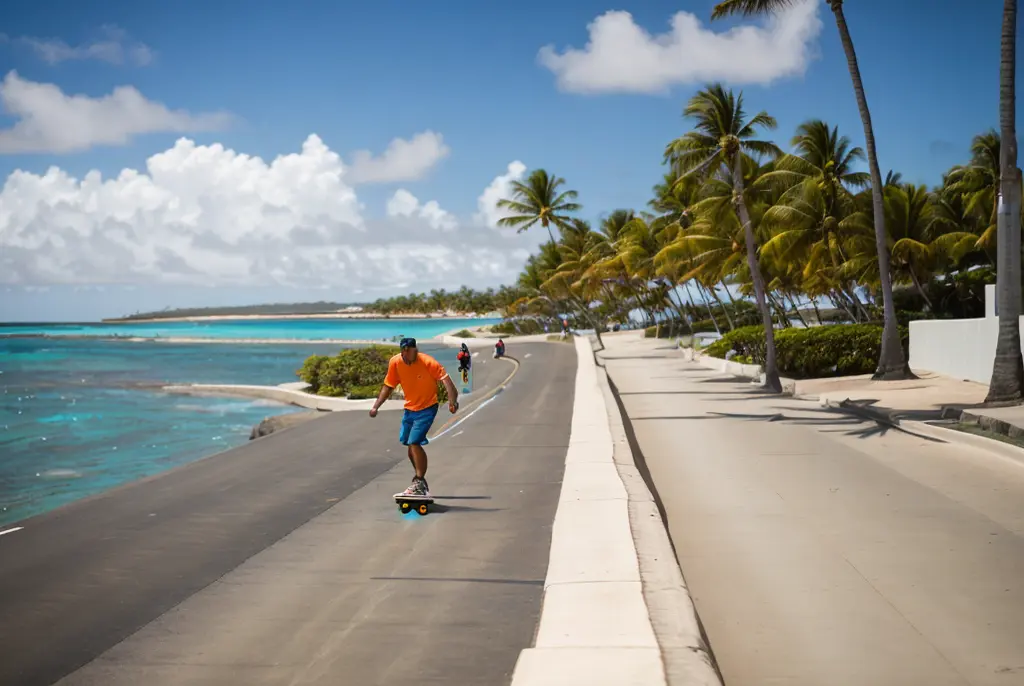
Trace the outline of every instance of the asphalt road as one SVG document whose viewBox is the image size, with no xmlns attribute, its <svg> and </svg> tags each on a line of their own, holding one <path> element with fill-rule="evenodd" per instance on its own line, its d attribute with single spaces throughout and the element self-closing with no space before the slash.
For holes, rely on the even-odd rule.
<svg viewBox="0 0 1024 686">
<path fill-rule="evenodd" d="M 399 514 L 391 496 L 411 480 L 411 467 L 397 438 L 400 412 L 383 412 L 372 421 L 363 411 L 334 413 L 220 454 L 19 523 L 25 529 L 0 538 L 0 685 L 64 684 L 335 684 L 508 684 L 519 651 L 531 643 L 539 615 L 551 533 L 570 430 L 576 363 L 571 345 L 533 344 L 510 350 L 523 364 L 511 383 L 478 411 L 464 404 L 465 421 L 428 446 L 428 477 L 439 511 L 425 516 Z M 508 363 L 476 358 L 478 385 L 496 385 L 512 370 Z M 443 408 L 434 427 L 451 419 Z"/>
</svg>

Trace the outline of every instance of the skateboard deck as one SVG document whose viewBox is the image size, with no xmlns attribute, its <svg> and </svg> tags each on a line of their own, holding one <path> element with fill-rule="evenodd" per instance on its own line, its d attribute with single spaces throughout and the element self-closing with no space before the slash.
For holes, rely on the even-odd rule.
<svg viewBox="0 0 1024 686">
<path fill-rule="evenodd" d="M 414 510 L 421 515 L 425 515 L 429 510 L 428 506 L 434 503 L 433 497 L 414 495 L 405 495 L 401 493 L 397 493 L 393 496 L 401 511 L 404 513 Z"/>
</svg>

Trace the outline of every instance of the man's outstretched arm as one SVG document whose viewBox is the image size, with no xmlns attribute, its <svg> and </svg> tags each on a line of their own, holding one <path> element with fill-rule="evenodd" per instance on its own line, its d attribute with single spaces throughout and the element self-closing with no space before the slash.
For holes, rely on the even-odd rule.
<svg viewBox="0 0 1024 686">
<path fill-rule="evenodd" d="M 376 400 L 370 411 L 370 416 L 372 417 L 376 416 L 380 406 L 390 397 L 394 389 L 386 384 L 383 384 Z"/>
<path fill-rule="evenodd" d="M 442 381 L 448 393 L 450 411 L 454 413 L 458 403 L 458 392 L 450 376 L 446 376 Z"/>
</svg>

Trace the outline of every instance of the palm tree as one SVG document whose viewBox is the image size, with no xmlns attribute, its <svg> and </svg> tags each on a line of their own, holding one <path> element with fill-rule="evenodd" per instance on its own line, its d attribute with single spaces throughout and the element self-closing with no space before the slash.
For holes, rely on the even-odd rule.
<svg viewBox="0 0 1024 686">
<path fill-rule="evenodd" d="M 879 263 L 879 282 L 883 301 L 884 323 L 879 363 L 873 378 L 891 380 L 914 377 L 905 359 L 899 333 L 892 293 L 892 281 L 890 271 L 890 258 L 884 213 L 883 181 L 877 158 L 873 127 L 854 47 L 843 10 L 843 0 L 826 0 L 833 13 L 844 49 L 864 130 L 872 191 L 872 204 L 876 250 Z M 722 0 L 712 10 L 712 20 L 738 14 L 746 16 L 772 14 L 795 3 L 798 0 Z"/>
<path fill-rule="evenodd" d="M 1001 46 L 1000 85 L 1000 192 L 997 235 L 997 279 L 999 328 L 993 371 L 986 403 L 993 404 L 1019 403 L 1024 395 L 1024 363 L 1022 359 L 1019 324 L 1021 312 L 1021 256 L 1020 252 L 1021 232 L 1021 172 L 1017 165 L 1017 143 L 1015 127 L 1015 76 L 1016 0 L 1004 0 Z"/>
<path fill-rule="evenodd" d="M 792 141 L 797 153 L 784 156 L 777 162 L 774 170 L 762 175 L 754 186 L 758 188 L 774 189 L 781 192 L 776 203 L 764 214 L 764 222 L 772 235 L 763 245 L 761 254 L 777 262 L 802 264 L 804 279 L 819 271 L 829 272 L 833 277 L 846 257 L 843 248 L 844 235 L 840 228 L 842 222 L 853 210 L 855 205 L 852 189 L 868 186 L 869 177 L 866 173 L 853 171 L 854 163 L 865 156 L 860 147 L 852 147 L 848 137 L 839 135 L 838 129 L 818 120 L 811 120 L 800 125 Z M 845 283 L 842 288 L 851 299 L 856 298 L 853 283 Z M 788 272 L 790 264 L 784 264 L 782 270 Z"/>
<path fill-rule="evenodd" d="M 714 84 L 697 93 L 689 102 L 684 110 L 684 116 L 694 117 L 696 129 L 673 141 L 666 148 L 665 155 L 673 164 L 681 180 L 692 175 L 707 178 L 724 170 L 732 170 L 732 202 L 744 232 L 748 265 L 752 279 L 757 305 L 761 313 L 766 335 L 765 387 L 780 393 L 782 389 L 777 367 L 773 324 L 766 298 L 764 279 L 759 264 L 754 232 L 745 197 L 744 164 L 748 154 L 778 158 L 782 152 L 771 142 L 754 139 L 757 127 L 769 129 L 776 127 L 776 121 L 764 111 L 760 112 L 747 121 L 742 104 L 742 93 L 738 97 L 719 84 Z"/>
<path fill-rule="evenodd" d="M 566 182 L 563 178 L 549 175 L 545 169 L 537 169 L 530 173 L 525 182 L 515 181 L 511 182 L 512 198 L 499 200 L 496 207 L 510 210 L 515 215 L 499 219 L 498 226 L 517 227 L 517 233 L 525 231 L 538 222 L 548 231 L 550 242 L 553 247 L 556 243 L 550 227 L 553 223 L 561 232 L 570 227 L 570 218 L 566 213 L 577 211 L 582 207 L 573 201 L 577 196 L 576 190 L 566 190 L 559 193 L 558 188 Z"/>
</svg>

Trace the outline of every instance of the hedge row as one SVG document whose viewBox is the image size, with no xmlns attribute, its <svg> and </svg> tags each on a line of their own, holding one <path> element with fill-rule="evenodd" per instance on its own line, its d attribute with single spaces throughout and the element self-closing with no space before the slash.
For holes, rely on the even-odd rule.
<svg viewBox="0 0 1024 686">
<path fill-rule="evenodd" d="M 496 324 L 491 327 L 491 331 L 498 334 L 507 335 L 519 334 L 520 335 L 531 335 L 545 332 L 543 323 L 535 319 L 528 318 L 523 319 L 505 320 Z"/>
<path fill-rule="evenodd" d="M 309 392 L 327 397 L 346 397 L 350 399 L 376 398 L 380 391 L 387 372 L 388 362 L 392 356 L 399 353 L 399 348 L 395 346 L 374 345 L 365 347 L 347 349 L 334 356 L 314 355 L 306 359 L 301 369 L 296 372 L 299 378 L 310 385 Z M 438 402 L 447 403 L 447 391 L 442 383 L 438 382 Z M 392 398 L 402 398 L 400 385 L 393 394 Z"/>
<path fill-rule="evenodd" d="M 808 328 L 789 328 L 775 331 L 776 352 L 779 374 L 798 379 L 866 374 L 873 373 L 877 367 L 881 344 L 883 327 L 875 324 L 835 324 Z M 707 355 L 724 359 L 730 351 L 735 351 L 734 361 L 764 365 L 766 347 L 763 326 L 756 325 L 740 328 L 728 333 L 704 349 Z M 899 327 L 905 355 L 909 338 L 908 329 Z"/>
<path fill-rule="evenodd" d="M 660 337 L 665 338 L 685 334 L 689 334 L 691 329 L 677 320 L 662 323 Z M 715 324 L 711 319 L 702 319 L 691 323 L 693 333 L 717 332 Z M 755 314 L 744 313 L 739 319 L 739 323 L 743 324 L 760 318 Z M 652 326 L 645 329 L 645 338 L 652 338 L 656 336 L 656 327 Z M 719 314 L 719 328 L 728 331 L 728 324 Z"/>
</svg>

